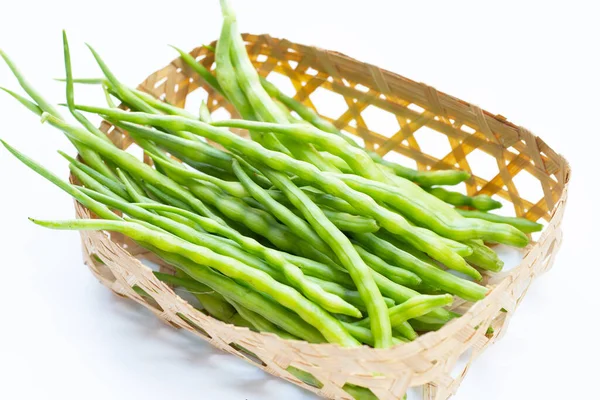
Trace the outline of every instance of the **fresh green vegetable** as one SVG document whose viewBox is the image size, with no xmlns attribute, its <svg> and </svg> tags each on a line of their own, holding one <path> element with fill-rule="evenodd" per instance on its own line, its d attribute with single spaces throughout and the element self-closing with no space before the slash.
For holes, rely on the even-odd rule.
<svg viewBox="0 0 600 400">
<path fill-rule="evenodd" d="M 216 70 L 212 71 L 182 50 L 175 48 L 185 62 L 243 118 L 213 122 L 210 112 L 216 105 L 203 102 L 194 114 L 148 93 L 122 84 L 93 47 L 91 51 L 104 76 L 98 79 L 74 79 L 68 40 L 63 31 L 66 107 L 80 125 L 71 124 L 31 86 L 7 55 L 0 53 L 28 97 L 0 88 L 33 113 L 64 133 L 80 152 L 77 159 L 62 152 L 77 185 L 65 182 L 9 145 L 1 142 L 16 158 L 72 196 L 101 219 L 54 222 L 34 220 L 37 224 L 55 229 L 110 230 L 124 234 L 164 260 L 177 271 L 176 276 L 155 273 L 161 281 L 184 288 L 197 297 L 206 313 L 226 323 L 287 339 L 354 347 L 362 344 L 383 348 L 417 339 L 419 334 L 440 329 L 459 314 L 448 310 L 454 294 L 468 301 L 482 300 L 490 289 L 478 283 L 483 269 L 488 275 L 502 270 L 503 262 L 487 242 L 523 247 L 530 241 L 526 234 L 541 230 L 542 225 L 522 218 L 505 217 L 485 212 L 502 205 L 488 196 L 466 196 L 439 186 L 456 184 L 470 177 L 465 171 L 416 171 L 385 160 L 377 153 L 363 148 L 315 111 L 281 91 L 257 73 L 249 57 L 229 3 L 222 0 L 223 24 L 215 52 Z M 75 99 L 75 83 L 101 84 L 108 108 L 78 105 Z M 140 146 L 154 166 L 147 165 L 112 143 L 124 132 Z M 117 128 L 108 136 L 86 119 L 84 112 L 96 113 Z M 372 399 L 375 394 L 364 388 L 348 384 L 343 387 L 356 399 Z M 316 387 L 322 386 L 313 376 L 291 366 L 288 371 Z M 139 283 L 131 288 L 154 306 L 153 291 Z M 238 136 L 225 127 L 249 130 L 251 140 Z"/>
<path fill-rule="evenodd" d="M 486 195 L 468 196 L 461 193 L 452 191 L 439 187 L 434 187 L 432 188 L 425 188 L 425 190 L 442 201 L 455 206 L 466 206 L 474 208 L 481 211 L 488 211 L 502 207 L 502 203 L 499 202 Z"/>
</svg>

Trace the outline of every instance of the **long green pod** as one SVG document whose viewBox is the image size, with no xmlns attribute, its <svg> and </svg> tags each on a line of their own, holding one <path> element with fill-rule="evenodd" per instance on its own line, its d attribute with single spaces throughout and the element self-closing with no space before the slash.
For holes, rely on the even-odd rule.
<svg viewBox="0 0 600 400">
<path fill-rule="evenodd" d="M 44 113 L 42 119 L 49 122 L 53 126 L 61 130 L 70 138 L 84 144 L 120 167 L 133 173 L 146 181 L 159 187 L 188 204 L 196 211 L 224 223 L 221 218 L 216 215 L 199 200 L 185 189 L 169 178 L 159 173 L 155 170 L 128 153 L 113 146 L 101 140 L 87 131 L 71 125 L 49 114 Z"/>
<path fill-rule="evenodd" d="M 336 295 L 343 299 L 349 303 L 355 306 L 362 311 L 367 311 L 366 306 L 363 301 L 358 291 L 349 289 L 337 283 L 330 281 L 326 281 L 316 277 L 308 277 L 309 280 L 314 282 L 326 291 Z M 388 308 L 393 306 L 396 303 L 391 299 L 384 296 L 384 300 Z"/>
<path fill-rule="evenodd" d="M 238 197 L 243 197 L 248 195 L 248 194 L 243 185 L 238 182 L 226 181 L 212 176 L 203 172 L 193 169 L 185 168 L 182 164 L 178 165 L 156 157 L 152 157 L 155 163 L 160 165 L 165 169 L 170 170 L 171 173 L 176 174 L 187 179 L 195 179 L 211 183 L 233 196 Z"/>
<path fill-rule="evenodd" d="M 420 332 L 425 332 L 436 331 L 440 329 L 445 325 L 441 323 L 430 322 L 426 322 L 419 319 L 414 319 L 410 321 L 409 322 L 415 331 Z"/>
<path fill-rule="evenodd" d="M 326 151 L 321 151 L 322 156 L 342 172 L 345 173 L 354 173 L 354 172 L 350 166 L 341 158 Z"/>
<path fill-rule="evenodd" d="M 503 216 L 486 212 L 470 210 L 456 209 L 456 211 L 464 217 L 469 218 L 475 218 L 492 222 L 506 224 L 510 225 L 518 229 L 524 233 L 531 233 L 541 231 L 544 225 L 529 220 L 525 218 Z"/>
<path fill-rule="evenodd" d="M 316 204 L 311 201 L 285 174 L 266 168 L 258 168 L 277 187 L 281 190 L 292 203 L 303 215 L 323 241 L 331 248 L 344 268 L 349 272 L 367 308 L 371 321 L 371 330 L 375 338 L 375 347 L 383 348 L 391 346 L 391 328 L 387 314 L 387 307 L 369 269 L 346 236 L 331 223 Z"/>
<path fill-rule="evenodd" d="M 66 96 L 68 108 L 71 114 L 89 131 L 107 142 L 112 144 L 109 138 L 92 123 L 82 114 L 74 108 L 75 103 L 74 96 L 74 87 L 70 51 L 66 32 L 64 29 L 62 33 L 63 37 L 63 50 L 65 67 L 66 77 Z"/>
<path fill-rule="evenodd" d="M 349 383 L 347 383 L 341 388 L 348 393 L 356 400 L 378 400 L 378 398 L 370 389 L 360 386 Z M 405 394 L 401 400 L 407 400 L 407 395 Z"/>
<path fill-rule="evenodd" d="M 206 285 L 229 300 L 234 301 L 263 316 L 286 331 L 300 338 L 312 343 L 322 343 L 326 341 L 319 331 L 303 320 L 296 314 L 274 301 L 270 300 L 253 290 L 204 266 L 195 263 L 180 255 L 161 250 L 148 244 L 143 245 L 152 251 L 164 260 L 182 270 L 193 279 Z"/>
<path fill-rule="evenodd" d="M 375 345 L 375 338 L 373 334 L 370 329 L 363 327 L 351 324 L 351 323 L 342 322 L 343 326 L 347 329 L 349 333 L 359 341 L 372 347 L 376 346 Z M 393 346 L 407 342 L 405 339 L 397 337 L 392 337 L 392 344 Z"/>
<path fill-rule="evenodd" d="M 394 186 L 366 179 L 357 175 L 343 174 L 338 174 L 337 177 L 353 188 L 369 195 L 397 209 L 405 215 L 410 215 L 411 220 L 447 238 L 459 241 L 479 238 L 518 247 L 524 247 L 529 241 L 526 235 L 509 225 L 490 223 L 489 221 L 464 218 L 445 202 L 427 193 L 421 188 L 415 184 L 399 177 L 394 177 Z"/>
<path fill-rule="evenodd" d="M 466 242 L 473 250 L 473 253 L 465 258 L 469 263 L 483 269 L 494 272 L 498 272 L 502 270 L 504 263 L 499 257 L 497 253 L 485 245 L 483 241 L 473 239 Z"/>
<path fill-rule="evenodd" d="M 204 122 L 208 123 L 212 123 L 212 118 L 210 110 L 208 108 L 207 103 L 203 100 L 202 99 L 199 109 L 199 119 Z"/>
<path fill-rule="evenodd" d="M 454 206 L 465 206 L 472 207 L 480 211 L 486 211 L 501 208 L 503 204 L 486 195 L 468 196 L 458 192 L 452 191 L 439 187 L 432 187 L 428 188 L 424 188 L 424 190 L 443 201 Z"/>
<path fill-rule="evenodd" d="M 351 278 L 347 272 L 337 265 L 333 266 L 330 264 L 324 263 L 308 258 L 285 252 L 281 253 L 287 260 L 301 268 L 306 275 L 337 283 L 348 288 L 356 288 Z"/>
<path fill-rule="evenodd" d="M 378 154 L 374 152 L 369 152 L 369 154 L 374 161 L 394 171 L 397 176 L 407 179 L 423 187 L 428 187 L 438 185 L 445 185 L 452 186 L 462 182 L 470 178 L 471 175 L 468 172 L 460 170 L 430 170 L 426 171 L 420 170 L 415 170 L 384 159 Z"/>
<path fill-rule="evenodd" d="M 280 328 L 259 314 L 252 311 L 233 301 L 231 303 L 238 313 L 241 316 L 253 326 L 256 330 L 260 332 L 273 333 L 283 339 L 292 340 L 299 340 L 296 336 L 290 334 Z"/>
<path fill-rule="evenodd" d="M 311 164 L 290 157 L 284 154 L 266 149 L 259 144 L 242 138 L 225 129 L 219 128 L 197 121 L 189 120 L 174 116 L 161 116 L 144 113 L 131 113 L 118 110 L 84 106 L 77 106 L 81 110 L 98 113 L 112 118 L 130 122 L 151 125 L 178 130 L 187 130 L 214 141 L 233 151 L 238 152 L 257 162 L 262 163 L 275 170 L 293 173 L 302 179 L 310 182 L 333 195 L 341 198 L 357 208 L 360 214 L 370 216 L 377 220 L 380 226 L 393 233 L 400 235 L 413 246 L 429 254 L 434 258 L 452 268 L 459 268 L 467 264 L 464 259 L 456 254 L 444 244 L 441 240 L 424 229 L 412 226 L 400 215 L 380 206 L 377 202 L 368 195 L 352 189 L 331 173 L 324 173 Z M 186 141 L 185 144 L 192 146 L 194 142 Z"/>
<path fill-rule="evenodd" d="M 494 271 L 497 267 L 501 268 L 503 263 L 496 257 L 494 258 L 489 252 L 494 252 L 489 248 L 482 249 L 479 247 L 485 247 L 480 240 L 473 239 L 464 242 L 468 246 L 471 252 L 465 255 L 465 259 L 472 265 L 479 266 L 479 264 L 485 265 L 489 268 Z M 436 268 L 440 267 L 430 257 L 398 239 L 388 234 L 379 232 L 375 235 L 388 242 L 397 248 Z M 427 284 L 423 284 L 417 289 L 423 293 L 432 294 L 436 294 L 440 289 Z M 463 271 L 466 275 L 478 281 L 482 279 L 481 273 L 471 266 L 470 269 Z M 425 286 L 428 291 L 424 291 Z M 499 260 L 500 264 L 497 263 Z"/>
<path fill-rule="evenodd" d="M 41 116 L 44 112 L 37 104 L 33 102 L 21 95 L 11 90 L 4 87 L 0 87 L 1 90 L 8 94 L 16 100 L 22 105 L 35 114 Z"/>
<path fill-rule="evenodd" d="M 184 147 L 173 146 L 172 141 L 165 140 L 161 140 L 161 137 L 150 137 L 151 131 L 147 128 L 140 126 L 107 119 L 111 123 L 127 131 L 132 138 L 138 142 L 143 139 L 149 139 L 176 156 L 180 156 L 193 158 L 195 161 L 212 165 L 216 167 L 227 171 L 231 171 L 231 155 L 221 151 L 201 141 L 193 141 L 196 143 L 193 152 Z M 146 148 L 146 143 L 139 143 L 141 147 Z M 183 139 L 190 140 L 189 134 Z"/>
<path fill-rule="evenodd" d="M 233 166 L 234 172 L 242 185 L 253 198 L 267 209 L 267 211 L 288 227 L 296 235 L 312 245 L 317 249 L 323 252 L 329 252 L 329 247 L 310 226 L 308 222 L 296 215 L 286 207 L 271 198 L 265 190 L 253 182 L 244 171 L 238 160 L 233 160 Z"/>
<path fill-rule="evenodd" d="M 475 301 L 483 299 L 489 290 L 475 283 L 460 278 L 423 261 L 409 253 L 400 249 L 392 244 L 372 234 L 358 234 L 353 236 L 361 244 L 389 263 L 399 265 L 418 275 L 425 283 L 470 301 Z"/>
<path fill-rule="evenodd" d="M 155 113 L 158 111 L 146 103 L 120 82 L 104 61 L 96 50 L 90 45 L 86 44 L 103 73 L 110 84 L 111 90 L 113 90 L 123 102 L 136 109 L 145 112 Z"/>
<path fill-rule="evenodd" d="M 196 116 L 182 108 L 174 106 L 169 103 L 165 101 L 158 99 L 152 95 L 143 91 L 135 89 L 128 89 L 132 92 L 139 98 L 152 107 L 167 114 L 178 115 L 184 117 L 193 119 L 197 117 Z"/>
<path fill-rule="evenodd" d="M 121 197 L 115 194 L 109 189 L 97 181 L 91 176 L 73 164 L 69 164 L 69 168 L 72 174 L 86 187 L 109 196 L 117 197 L 123 200 Z"/>
<path fill-rule="evenodd" d="M 127 103 L 127 99 L 134 95 L 149 106 L 145 109 L 149 112 L 155 112 L 155 110 L 159 110 L 171 115 L 177 115 L 188 118 L 195 118 L 193 115 L 181 108 L 173 106 L 156 98 L 149 94 L 136 89 L 129 88 L 114 80 L 112 82 L 102 77 L 97 79 L 86 79 L 72 80 L 76 83 L 83 83 L 102 84 L 102 88 L 113 88 L 110 92 L 120 99 L 123 103 Z M 219 167 L 231 170 L 230 164 L 232 160 L 228 154 L 210 146 L 205 145 L 202 154 L 209 163 Z M 133 137 L 137 129 L 145 129 L 136 125 L 115 123 L 111 121 L 115 125 L 129 132 Z M 157 148 L 148 148 L 154 146 L 145 141 L 143 141 L 137 138 L 136 142 L 143 148 L 157 154 Z M 120 96 L 118 91 L 112 87 L 119 87 L 129 95 L 126 96 Z M 189 135 L 182 135 L 190 140 L 195 138 Z M 181 158 L 185 158 L 184 154 L 173 154 Z M 67 79 L 59 81 L 69 81 Z M 140 102 L 136 102 L 139 107 Z"/>
<path fill-rule="evenodd" d="M 163 251 L 181 254 L 195 263 L 213 268 L 233 279 L 242 281 L 256 290 L 272 298 L 284 306 L 296 312 L 300 317 L 320 331 L 329 342 L 348 347 L 356 346 L 358 342 L 348 333 L 340 323 L 327 312 L 304 297 L 294 289 L 273 279 L 270 275 L 255 269 L 232 258 L 220 255 L 204 247 L 187 242 L 173 235 L 149 229 L 138 224 L 123 221 L 99 220 L 44 221 L 31 219 L 34 223 L 52 229 L 75 230 L 106 230 L 120 232 L 139 242 L 147 243 Z M 185 273 L 193 277 L 193 270 L 182 268 Z"/>
<path fill-rule="evenodd" d="M 4 141 L 0 139 L 0 141 L 8 151 L 24 164 L 31 169 L 70 195 L 101 218 L 112 220 L 120 220 L 121 218 L 114 213 L 106 206 L 97 202 L 85 194 L 78 190 L 76 186 L 64 181 L 38 163 L 8 144 Z"/>
<path fill-rule="evenodd" d="M 357 244 L 353 244 L 354 248 L 366 264 L 372 269 L 387 277 L 389 279 L 401 285 L 412 287 L 416 287 L 423 281 L 414 273 L 399 267 L 391 265 L 387 263 L 376 255 L 371 253 L 361 246 Z"/>
<path fill-rule="evenodd" d="M 398 284 L 392 281 L 375 271 L 373 271 L 374 278 L 383 295 L 392 299 L 398 304 L 401 304 L 411 298 L 422 295 L 417 291 Z M 455 317 L 450 312 L 444 309 L 437 309 L 430 312 L 425 318 L 441 323 L 445 323 Z"/>
<path fill-rule="evenodd" d="M 127 173 L 118 168 L 117 171 L 120 180 L 124 185 L 130 198 L 136 202 L 142 202 L 147 198 L 144 191 L 138 183 L 130 177 L 129 177 Z M 156 202 L 155 200 L 149 198 L 149 201 Z"/>
<path fill-rule="evenodd" d="M 205 227 L 210 231 L 222 234 L 227 238 L 232 240 L 237 244 L 245 251 L 255 256 L 260 260 L 262 258 L 271 266 L 275 267 L 285 275 L 285 281 L 278 275 L 274 277 L 280 281 L 289 283 L 300 291 L 308 298 L 318 304 L 326 310 L 334 313 L 348 315 L 355 317 L 362 315 L 358 309 L 342 298 L 323 289 L 319 285 L 305 277 L 301 269 L 289 261 L 278 251 L 265 247 L 255 240 L 244 236 L 238 233 L 233 229 L 218 225 L 212 221 L 189 212 L 177 211 L 171 207 L 152 204 L 138 205 L 148 210 L 163 211 L 170 211 L 186 217 L 200 226 Z M 221 253 L 219 248 L 213 249 L 205 243 L 198 243 L 215 251 Z M 172 232 L 185 239 L 190 240 L 176 232 Z M 244 260 L 239 260 L 253 266 Z M 237 256 L 232 257 L 239 259 Z"/>
<path fill-rule="evenodd" d="M 231 25 L 234 21 L 234 18 L 225 16 L 223 22 L 220 36 L 217 45 L 215 53 L 215 61 L 217 65 L 216 74 L 216 78 L 221 88 L 221 93 L 232 103 L 244 119 L 256 119 L 254 112 L 243 92 L 239 88 L 236 75 L 232 63 L 230 55 L 231 53 L 232 38 Z"/>
<path fill-rule="evenodd" d="M 205 67 L 193 58 L 190 54 L 174 46 L 170 46 L 174 49 L 179 53 L 182 60 L 192 68 L 209 86 L 220 94 L 225 95 L 216 77 Z"/>
<path fill-rule="evenodd" d="M 226 322 L 232 322 L 235 311 L 255 328 L 260 332 L 266 332 L 275 334 L 283 339 L 294 340 L 299 339 L 285 331 L 264 317 L 231 300 L 231 305 L 223 300 L 222 302 L 215 296 L 216 292 L 210 295 L 200 294 L 194 293 L 195 297 L 199 297 L 203 306 L 210 305 L 206 310 L 212 315 Z M 347 323 L 342 323 L 351 335 L 361 342 L 373 346 L 374 340 L 372 333 L 369 329 Z M 198 282 L 190 279 L 183 279 L 166 274 L 154 273 L 162 281 L 191 289 L 200 286 L 205 286 Z M 393 345 L 405 342 L 404 340 L 397 338 L 393 338 Z M 232 306 L 236 310 L 231 310 Z"/>
<path fill-rule="evenodd" d="M 403 303 L 390 308 L 389 313 L 392 326 L 396 327 L 407 322 L 408 320 L 420 317 L 427 314 L 436 309 L 442 307 L 453 304 L 453 297 L 447 293 L 446 295 L 439 295 L 435 296 L 425 295 L 416 296 Z M 355 323 L 355 325 L 365 327 L 369 325 L 369 319 L 367 318 Z"/>
<path fill-rule="evenodd" d="M 374 219 L 367 217 L 345 213 L 324 208 L 322 210 L 326 217 L 339 229 L 344 232 L 365 233 L 373 233 L 378 231 L 380 227 Z"/>
<path fill-rule="evenodd" d="M 71 163 L 114 193 L 127 200 L 131 200 L 126 188 L 122 183 L 117 180 L 109 178 L 83 163 L 74 158 L 59 150 L 58 153 Z"/>
<path fill-rule="evenodd" d="M 168 204 L 185 210 L 192 211 L 192 208 L 185 203 L 162 191 L 156 187 L 150 184 L 142 183 L 142 185 L 150 198 L 152 198 L 161 203 Z"/>
</svg>

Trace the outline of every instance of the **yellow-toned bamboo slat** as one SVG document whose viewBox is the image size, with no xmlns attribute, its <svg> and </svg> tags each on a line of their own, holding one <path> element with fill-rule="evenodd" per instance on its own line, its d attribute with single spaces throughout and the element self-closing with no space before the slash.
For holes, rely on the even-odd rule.
<svg viewBox="0 0 600 400">
<path fill-rule="evenodd" d="M 504 334 L 507 325 L 533 279 L 551 267 L 562 240 L 561 225 L 566 201 L 570 170 L 567 161 L 531 132 L 481 108 L 438 91 L 434 88 L 335 52 L 298 44 L 264 35 L 245 34 L 249 56 L 261 75 L 287 79 L 296 99 L 312 107 L 316 93 L 328 93 L 338 98 L 342 108 L 338 116 L 327 118 L 340 129 L 361 138 L 367 148 L 391 159 L 411 160 L 418 169 L 465 169 L 473 175 L 466 183 L 466 193 L 495 195 L 514 208 L 514 215 L 545 223 L 545 228 L 524 251 L 521 263 L 508 271 L 490 275 L 485 282 L 493 288 L 486 298 L 474 304 L 455 302 L 465 315 L 448 323 L 438 331 L 425 334 L 414 341 L 388 349 L 342 348 L 336 345 L 283 340 L 272 334 L 258 333 L 218 321 L 194 308 L 153 275 L 140 259 L 160 260 L 122 235 L 88 231 L 81 232 L 85 262 L 101 282 L 117 294 L 140 303 L 170 325 L 193 332 L 217 348 L 243 358 L 270 373 L 331 399 L 353 399 L 342 387 L 351 384 L 370 389 L 380 400 L 401 399 L 408 387 L 423 386 L 426 400 L 443 400 L 454 394 L 474 359 Z M 233 113 L 231 106 L 215 93 L 180 59 L 176 59 L 167 66 L 148 77 L 138 88 L 177 106 L 184 107 L 189 94 L 195 91 L 204 91 L 211 111 Z M 419 142 L 422 132 L 433 132 L 443 139 L 447 154 L 429 154 Z M 127 149 L 133 142 L 125 133 L 103 121 L 101 128 L 119 148 Z M 386 116 L 397 123 L 397 131 L 378 132 L 377 124 L 370 123 L 366 113 Z M 539 185 L 539 198 L 523 198 L 519 191 L 519 174 L 527 175 L 529 184 Z M 205 47 L 198 47 L 190 53 L 209 69 L 214 65 L 214 54 Z M 493 175 L 480 173 L 481 166 L 471 158 L 473 154 L 489 159 L 498 170 Z M 289 366 L 313 375 L 305 383 L 289 372 Z M 75 203 L 78 218 L 92 218 L 90 211 Z M 466 365 L 460 371 L 455 368 L 459 358 L 468 357 Z M 153 300 L 140 296 L 132 288 L 140 286 Z"/>
</svg>

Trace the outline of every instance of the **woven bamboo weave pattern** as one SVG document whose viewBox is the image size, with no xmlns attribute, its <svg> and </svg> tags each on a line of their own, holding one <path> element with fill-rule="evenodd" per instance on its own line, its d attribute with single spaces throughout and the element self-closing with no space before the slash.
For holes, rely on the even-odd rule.
<svg viewBox="0 0 600 400">
<path fill-rule="evenodd" d="M 287 78 L 297 100 L 314 107 L 318 94 L 325 92 L 338 98 L 344 109 L 335 117 L 325 116 L 339 128 L 362 139 L 366 147 L 390 159 L 412 160 L 419 169 L 461 168 L 473 174 L 465 188 L 466 193 L 496 195 L 514 208 L 514 215 L 545 221 L 545 230 L 526 249 L 520 265 L 508 271 L 486 276 L 485 282 L 494 288 L 485 299 L 474 304 L 456 301 L 455 306 L 466 313 L 437 331 L 429 333 L 412 342 L 384 350 L 367 348 L 341 348 L 334 345 L 282 340 L 271 334 L 257 333 L 220 322 L 195 309 L 154 276 L 149 268 L 140 263 L 139 258 L 158 259 L 122 235 L 85 231 L 81 233 L 85 262 L 102 283 L 118 294 L 142 304 L 171 325 L 189 330 L 223 350 L 245 359 L 272 374 L 281 377 L 327 398 L 344 400 L 353 398 L 341 388 L 348 383 L 368 388 L 381 400 L 400 399 L 408 387 L 425 385 L 425 399 L 442 400 L 454 394 L 472 362 L 483 350 L 502 336 L 510 319 L 534 278 L 551 267 L 562 240 L 561 225 L 566 201 L 570 169 L 566 160 L 529 131 L 478 107 L 440 92 L 433 88 L 334 52 L 301 45 L 263 35 L 244 35 L 250 56 L 261 76 Z M 195 91 L 205 94 L 211 111 L 233 113 L 229 105 L 201 81 L 179 58 L 146 79 L 138 88 L 183 108 L 189 95 Z M 420 138 L 433 132 L 444 141 L 449 152 L 434 155 L 424 149 Z M 132 140 L 123 132 L 104 122 L 102 128 L 116 145 L 124 149 L 132 146 Z M 379 132 L 370 115 L 387 115 L 398 126 L 395 131 Z M 539 187 L 539 198 L 523 198 L 519 191 L 522 175 Z M 291 366 L 309 373 L 322 384 L 316 387 L 300 381 L 285 369 Z M 213 52 L 201 46 L 190 53 L 209 68 L 214 63 Z M 479 163 L 471 161 L 474 154 L 489 159 L 495 173 L 482 172 Z M 469 361 L 462 371 L 453 371 L 458 359 L 463 354 L 469 355 Z M 136 284 L 152 296 L 153 302 L 141 297 L 132 289 Z M 78 218 L 92 218 L 87 209 L 75 203 Z M 486 334 L 489 326 L 493 326 L 494 334 Z"/>
</svg>

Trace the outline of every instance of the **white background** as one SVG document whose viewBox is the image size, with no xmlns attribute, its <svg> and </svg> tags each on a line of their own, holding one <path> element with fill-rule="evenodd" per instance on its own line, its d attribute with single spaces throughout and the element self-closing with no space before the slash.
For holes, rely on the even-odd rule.
<svg viewBox="0 0 600 400">
<path fill-rule="evenodd" d="M 501 114 L 537 133 L 572 163 L 573 175 L 564 226 L 565 240 L 553 270 L 534 283 L 503 340 L 488 350 L 475 364 L 455 398 L 460 399 L 596 399 L 598 343 L 598 223 L 598 101 L 600 65 L 598 55 L 600 31 L 593 1 L 487 1 L 313 1 L 237 0 L 235 4 L 242 29 L 334 49 L 417 80 Z M 31 225 L 26 217 L 68 218 L 73 216 L 72 200 L 10 157 L 6 151 L 0 151 L 0 202 L 2 209 L 0 252 L 3 278 L 1 282 L 0 399 L 223 399 L 240 400 L 311 399 L 315 397 L 162 324 L 140 307 L 111 295 L 82 265 L 77 233 L 53 232 Z M 97 76 L 99 72 L 83 43 L 91 42 L 123 81 L 133 85 L 175 57 L 167 43 L 189 49 L 217 38 L 221 24 L 217 1 L 24 1 L 1 1 L 0 44 L 42 92 L 55 102 L 63 101 L 63 87 L 50 79 L 63 75 L 60 30 L 65 27 L 70 35 L 76 76 Z M 73 150 L 59 132 L 40 125 L 36 118 L 3 94 L 0 98 L 1 137 L 65 177 L 68 168 L 54 150 Z M 0 85 L 17 90 L 17 84 L 5 66 L 0 64 Z M 78 99 L 88 100 L 84 92 Z"/>
</svg>

